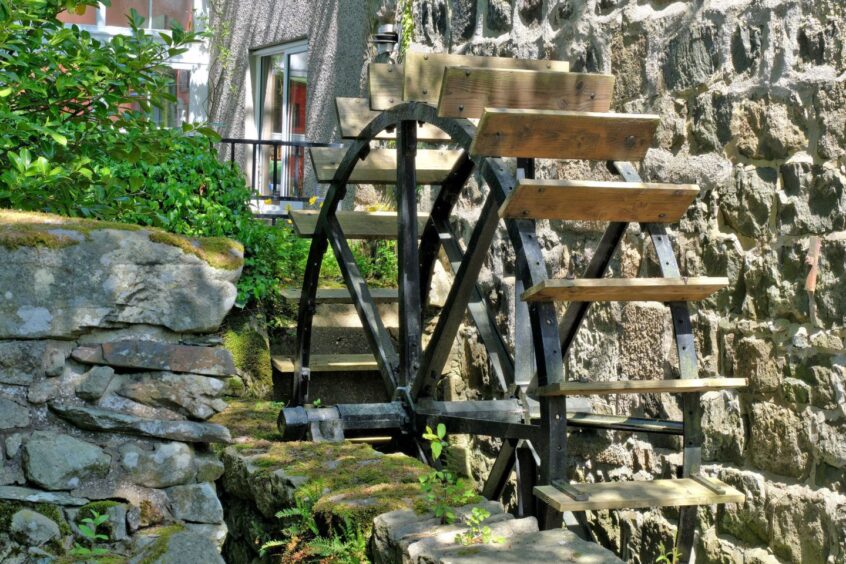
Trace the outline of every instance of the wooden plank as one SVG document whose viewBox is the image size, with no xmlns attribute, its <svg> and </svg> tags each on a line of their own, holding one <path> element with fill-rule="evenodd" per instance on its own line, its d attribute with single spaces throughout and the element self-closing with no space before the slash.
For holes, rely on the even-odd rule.
<svg viewBox="0 0 846 564">
<path fill-rule="evenodd" d="M 395 149 L 371 149 L 364 160 L 357 162 L 353 171 L 348 180 L 348 184 L 395 184 L 397 179 L 397 154 Z M 416 159 L 417 183 L 423 185 L 440 185 L 447 177 L 461 155 L 462 150 L 450 150 L 418 149 Z M 311 160 L 319 183 L 331 183 L 338 166 L 346 154 L 348 148 L 322 147 L 310 148 Z"/>
<path fill-rule="evenodd" d="M 403 65 L 384 63 L 370 63 L 368 69 L 370 110 L 380 111 L 389 109 L 402 101 L 403 87 Z"/>
<path fill-rule="evenodd" d="M 347 288 L 318 288 L 316 296 L 316 303 L 329 304 L 348 304 L 353 303 L 351 296 Z M 395 288 L 368 288 L 371 295 L 375 303 L 393 303 L 398 301 L 398 290 Z M 282 298 L 289 301 L 298 303 L 301 297 L 302 292 L 300 288 L 283 288 L 281 291 Z"/>
<path fill-rule="evenodd" d="M 567 301 L 576 302 L 599 301 L 652 301 L 665 302 L 702 300 L 728 285 L 728 279 L 724 277 L 693 277 L 689 278 L 634 278 L 618 279 L 610 278 L 588 279 L 548 279 L 522 293 L 522 299 L 526 301 Z"/>
<path fill-rule="evenodd" d="M 332 355 L 311 355 L 309 368 L 310 367 L 311 372 L 348 372 L 371 371 L 378 371 L 378 367 L 375 359 L 371 354 L 334 354 Z M 290 373 L 294 371 L 294 358 L 287 356 L 273 356 L 272 361 L 273 367 L 278 371 L 284 373 Z"/>
<path fill-rule="evenodd" d="M 667 223 L 678 221 L 686 212 L 699 192 L 698 186 L 689 184 L 642 183 L 569 180 L 521 180 L 517 188 L 513 190 L 499 211 L 501 217 L 567 220 L 595 220 L 599 221 Z"/>
<path fill-rule="evenodd" d="M 656 507 L 704 505 L 732 503 L 742 503 L 746 500 L 744 494 L 732 487 L 720 482 L 725 489 L 725 493 L 719 494 L 690 478 L 643 481 L 609 482 L 586 484 L 570 484 L 570 488 L 585 495 L 587 499 L 577 500 L 551 485 L 535 487 L 534 492 L 537 497 L 558 511 L 590 511 L 614 509 L 630 509 Z"/>
<path fill-rule="evenodd" d="M 469 56 L 465 55 L 407 52 L 404 64 L 403 99 L 407 101 L 422 101 L 436 106 L 441 92 L 445 68 L 459 66 L 479 68 L 499 68 L 533 70 L 547 70 L 561 72 L 567 72 L 569 68 L 569 63 L 562 61 L 520 59 L 504 57 Z"/>
<path fill-rule="evenodd" d="M 382 112 L 370 110 L 370 101 L 364 98 L 336 97 L 335 102 L 342 139 L 358 139 L 363 129 Z M 438 128 L 429 124 L 425 124 L 417 127 L 417 137 L 419 141 L 446 141 L 450 139 L 449 135 Z M 375 137 L 380 140 L 396 140 L 396 131 L 383 131 Z"/>
<path fill-rule="evenodd" d="M 396 212 L 375 212 L 337 211 L 336 215 L 347 239 L 396 239 L 398 231 Z M 319 212 L 314 210 L 292 210 L 290 214 L 295 231 L 299 236 L 308 238 L 312 237 L 316 227 Z M 418 218 L 421 233 L 429 217 L 421 214 Z"/>
<path fill-rule="evenodd" d="M 485 108 L 470 150 L 471 155 L 534 158 L 638 161 L 642 159 L 649 148 L 660 120 L 659 116 L 648 114 L 629 114 Z"/>
<path fill-rule="evenodd" d="M 562 382 L 538 388 L 538 396 L 598 395 L 654 393 L 680 393 L 703 392 L 726 389 L 742 388 L 746 386 L 746 378 L 705 378 L 701 379 L 640 380 L 625 380 L 598 382 Z"/>
<path fill-rule="evenodd" d="M 441 117 L 480 118 L 486 107 L 521 109 L 556 110 L 586 112 L 607 112 L 611 105 L 614 81 L 613 75 L 528 70 L 463 67 L 446 67 L 438 104 L 438 112 Z"/>
</svg>

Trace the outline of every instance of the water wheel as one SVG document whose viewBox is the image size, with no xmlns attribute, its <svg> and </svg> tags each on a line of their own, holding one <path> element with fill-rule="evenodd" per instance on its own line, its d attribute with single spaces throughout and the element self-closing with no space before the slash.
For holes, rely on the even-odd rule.
<svg viewBox="0 0 846 564">
<path fill-rule="evenodd" d="M 563 513 L 573 513 L 584 524 L 585 510 L 680 506 L 677 545 L 685 562 L 692 557 L 698 505 L 744 501 L 741 492 L 701 472 L 700 393 L 745 385 L 741 378 L 699 378 L 694 338 L 687 301 L 702 299 L 728 284 L 725 278 L 683 278 L 665 225 L 680 220 L 698 193 L 697 186 L 643 183 L 631 161 L 641 160 L 652 142 L 659 116 L 611 113 L 612 75 L 571 73 L 563 62 L 409 53 L 403 65 L 370 64 L 370 99 L 338 98 L 337 106 L 342 136 L 353 141 L 346 149 L 314 148 L 311 154 L 318 180 L 331 184 L 320 212 L 292 212 L 296 232 L 312 241 L 299 302 L 297 353 L 292 361 L 294 402 L 280 413 L 279 426 L 286 439 L 339 438 L 353 430 L 394 429 L 416 438 L 425 424 L 443 423 L 451 433 L 491 436 L 503 441 L 482 492 L 487 498 L 498 499 L 516 469 L 520 513 L 536 515 L 544 528 L 561 526 Z M 563 362 L 593 301 L 658 301 L 670 308 L 679 363 L 676 379 L 653 380 L 650 375 L 634 375 L 637 379 L 595 382 L 567 381 Z M 579 484 L 567 480 L 567 438 L 570 428 L 594 428 L 683 436 L 683 470 L 677 479 Z M 479 333 L 502 399 L 486 401 L 439 401 L 432 392 L 467 311 Z M 551 279 L 536 236 L 536 220 L 599 220 L 608 223 L 598 247 L 580 277 L 569 279 Z M 476 283 L 497 228 L 503 223 L 516 258 L 515 356 L 511 354 L 497 328 L 493 310 Z M 318 302 L 335 299 L 354 303 L 373 355 L 366 358 L 320 358 L 310 355 L 313 316 Z M 391 402 L 370 404 L 343 404 L 327 408 L 307 407 L 311 372 L 337 365 L 350 369 L 363 362 L 379 372 Z M 592 414 L 580 396 L 642 393 L 683 393 L 681 421 Z M 368 289 L 347 242 L 356 238 L 397 238 L 399 278 L 396 292 Z M 626 279 L 604 277 L 630 223 L 637 223 L 653 243 L 662 277 Z M 605 161 L 620 181 L 534 180 L 535 158 Z M 337 211 L 351 184 L 396 184 L 397 214 Z M 467 180 L 477 173 L 488 189 L 471 235 L 462 248 L 449 220 Z M 433 266 L 442 249 L 455 276 L 427 347 L 422 346 L 422 319 L 431 287 Z M 322 257 L 328 248 L 333 250 L 348 288 L 342 291 L 317 288 Z M 377 301 L 399 300 L 399 339 L 393 340 L 379 316 Z M 418 216 L 417 184 L 440 185 L 430 213 Z M 374 140 L 395 139 L 396 149 L 370 148 Z M 570 302 L 561 319 L 556 312 L 557 301 Z M 421 141 L 443 145 L 441 149 L 417 149 Z M 517 158 L 516 177 L 502 158 Z"/>
</svg>

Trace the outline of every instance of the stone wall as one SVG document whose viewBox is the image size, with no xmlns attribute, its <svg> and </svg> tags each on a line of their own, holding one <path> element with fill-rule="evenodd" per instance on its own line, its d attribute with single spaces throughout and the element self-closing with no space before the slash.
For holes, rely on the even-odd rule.
<svg viewBox="0 0 846 564">
<path fill-rule="evenodd" d="M 701 374 L 748 377 L 751 385 L 745 391 L 704 394 L 705 468 L 747 494 L 746 504 L 700 510 L 699 560 L 727 562 L 842 562 L 846 557 L 846 430 L 844 387 L 846 374 L 846 104 L 846 6 L 839 0 L 751 0 L 676 2 L 661 0 L 415 0 L 415 50 L 569 60 L 574 71 L 611 72 L 616 76 L 614 107 L 617 111 L 658 113 L 663 117 L 655 142 L 639 169 L 646 180 L 698 183 L 702 193 L 680 224 L 672 227 L 683 274 L 728 276 L 732 287 L 693 307 Z M 676 370 L 668 311 L 658 303 L 598 304 L 593 308 L 566 363 L 569 378 L 609 379 L 672 377 Z M 573 479 L 591 481 L 672 477 L 681 465 L 678 441 L 639 435 L 591 432 L 572 436 Z M 671 544 L 673 510 L 595 514 L 590 517 L 601 540 L 631 562 L 653 562 L 660 542 Z M 577 275 L 596 247 L 603 225 L 583 222 L 541 222 L 540 237 L 552 276 Z M 492 394 L 487 366 L 473 330 L 467 327 L 454 351 L 447 397 L 481 397 Z M 495 241 L 481 281 L 500 310 L 501 328 L 513 333 L 513 257 L 503 233 Z M 680 403 L 671 396 L 628 396 L 594 402 L 597 412 L 680 418 Z M 637 229 L 629 230 L 613 268 L 613 276 L 657 276 L 654 253 Z M 539 162 L 539 177 L 608 179 L 600 163 Z M 820 273 L 815 295 L 816 324 L 811 322 L 805 260 L 812 235 L 823 240 Z M 468 236 L 485 190 L 470 189 L 457 210 L 459 231 Z M 479 441 L 473 466 L 481 479 L 486 475 L 492 446 Z"/>
<path fill-rule="evenodd" d="M 0 561 L 12 563 L 36 561 L 65 554 L 77 542 L 89 546 L 80 536 L 79 524 L 96 511 L 110 518 L 98 531 L 110 537 L 97 545 L 136 562 L 221 561 L 216 546 L 224 537 L 223 512 L 214 484 L 224 467 L 209 445 L 231 440 L 227 428 L 205 421 L 226 406 L 221 397 L 231 389 L 242 388 L 231 357 L 214 334 L 234 302 L 243 260 L 242 246 L 224 239 L 190 240 L 155 230 L 46 215 L 1 211 L 0 216 L 0 532 Z"/>
</svg>

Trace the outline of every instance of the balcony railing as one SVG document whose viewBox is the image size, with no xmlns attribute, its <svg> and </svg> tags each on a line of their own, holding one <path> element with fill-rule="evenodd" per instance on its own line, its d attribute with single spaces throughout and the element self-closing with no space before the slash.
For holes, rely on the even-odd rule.
<svg viewBox="0 0 846 564">
<path fill-rule="evenodd" d="M 234 167 L 236 163 L 240 164 L 253 194 L 253 209 L 257 217 L 274 220 L 280 217 L 286 217 L 289 209 L 301 209 L 310 198 L 304 188 L 305 177 L 306 149 L 310 147 L 341 147 L 337 144 L 300 141 L 294 141 L 224 138 L 220 142 L 222 156 Z"/>
</svg>

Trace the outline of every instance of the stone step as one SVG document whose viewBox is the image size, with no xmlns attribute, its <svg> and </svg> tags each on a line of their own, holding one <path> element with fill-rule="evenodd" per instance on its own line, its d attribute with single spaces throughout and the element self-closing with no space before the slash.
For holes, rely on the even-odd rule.
<svg viewBox="0 0 846 564">
<path fill-rule="evenodd" d="M 446 526 L 431 514 L 420 514 L 407 510 L 396 511 L 379 515 L 374 521 L 372 547 L 377 561 L 429 562 L 434 563 L 518 563 L 522 564 L 538 562 L 621 563 L 612 553 L 597 544 L 582 540 L 572 532 L 562 529 L 539 532 L 537 520 L 533 517 L 517 519 L 507 513 L 499 502 L 485 501 L 456 509 L 456 522 Z M 491 514 L 481 525 L 490 527 L 492 539 L 504 541 L 484 544 L 478 541 L 467 544 L 456 536 L 467 534 L 470 530 L 466 523 L 467 517 L 471 515 L 474 507 L 479 507 Z"/>
<path fill-rule="evenodd" d="M 318 288 L 316 295 L 315 303 L 320 304 L 352 304 L 352 296 L 347 288 Z M 395 303 L 399 301 L 398 289 L 394 288 L 369 288 L 370 295 L 373 299 L 374 303 Z M 281 293 L 283 299 L 294 304 L 298 304 L 303 292 L 300 288 L 284 288 Z"/>
<path fill-rule="evenodd" d="M 312 373 L 319 372 L 342 372 L 340 373 L 374 371 L 379 370 L 376 361 L 372 354 L 324 354 L 322 355 L 311 355 L 309 366 Z M 274 355 L 272 359 L 273 369 L 283 373 L 290 373 L 294 371 L 295 361 L 294 356 Z"/>
</svg>

